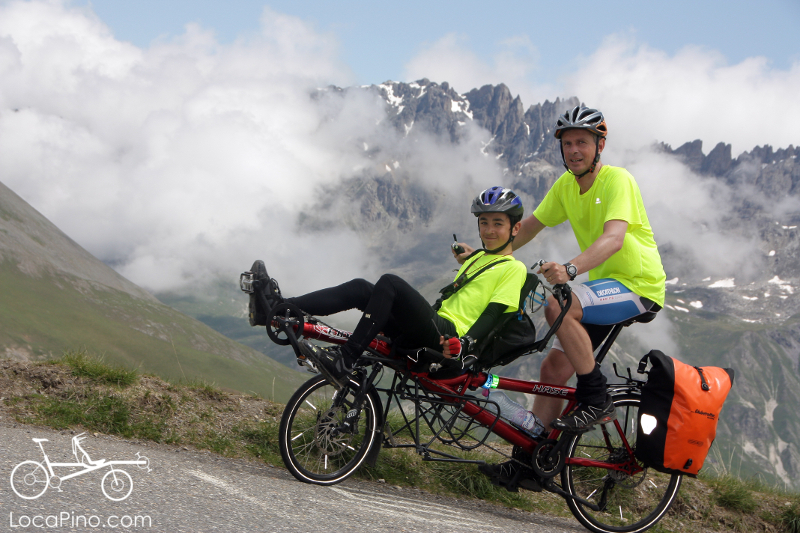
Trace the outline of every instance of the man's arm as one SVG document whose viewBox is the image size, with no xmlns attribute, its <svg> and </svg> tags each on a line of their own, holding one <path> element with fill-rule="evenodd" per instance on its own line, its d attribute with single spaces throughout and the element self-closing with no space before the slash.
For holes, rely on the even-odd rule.
<svg viewBox="0 0 800 533">
<path fill-rule="evenodd" d="M 628 226 L 628 222 L 621 220 L 610 220 L 604 224 L 603 234 L 590 246 L 582 253 L 569 262 L 577 267 L 578 274 L 584 273 L 600 265 L 621 249 Z M 561 264 L 551 262 L 543 264 L 539 272 L 545 275 L 548 282 L 555 284 L 565 283 L 570 280 L 565 267 Z"/>
<path fill-rule="evenodd" d="M 514 252 L 532 240 L 540 231 L 546 227 L 543 223 L 542 223 L 532 214 L 530 216 L 521 221 L 521 227 L 512 245 Z"/>
</svg>

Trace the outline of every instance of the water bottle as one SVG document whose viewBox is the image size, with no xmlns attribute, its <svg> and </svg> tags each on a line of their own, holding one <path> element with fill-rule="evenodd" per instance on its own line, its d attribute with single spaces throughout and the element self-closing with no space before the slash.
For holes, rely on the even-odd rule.
<svg viewBox="0 0 800 533">
<path fill-rule="evenodd" d="M 536 416 L 521 405 L 512 400 L 504 393 L 495 389 L 484 389 L 481 393 L 491 401 L 496 403 L 499 407 L 501 417 L 522 430 L 532 437 L 538 437 L 542 430 L 543 426 Z M 493 413 L 495 412 L 495 406 L 492 404 L 487 404 L 486 409 Z"/>
</svg>

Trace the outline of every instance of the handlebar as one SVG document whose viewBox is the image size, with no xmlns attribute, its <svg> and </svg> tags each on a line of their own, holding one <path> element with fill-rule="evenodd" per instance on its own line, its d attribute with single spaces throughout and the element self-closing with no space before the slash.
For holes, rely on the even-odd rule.
<svg viewBox="0 0 800 533">
<path fill-rule="evenodd" d="M 551 338 L 560 327 L 563 320 L 571 306 L 572 300 L 572 291 L 570 286 L 566 283 L 553 285 L 551 292 L 558 303 L 561 310 L 558 316 L 544 337 L 536 342 L 534 350 L 538 351 L 542 351 Z M 531 270 L 537 267 L 541 268 L 547 261 L 543 259 L 541 259 L 531 266 Z"/>
<path fill-rule="evenodd" d="M 445 357 L 441 352 L 426 347 L 416 351 L 417 362 L 430 363 L 430 371 L 432 372 L 444 368 L 449 368 L 468 369 L 477 361 L 477 357 L 470 354 L 458 359 Z"/>
</svg>

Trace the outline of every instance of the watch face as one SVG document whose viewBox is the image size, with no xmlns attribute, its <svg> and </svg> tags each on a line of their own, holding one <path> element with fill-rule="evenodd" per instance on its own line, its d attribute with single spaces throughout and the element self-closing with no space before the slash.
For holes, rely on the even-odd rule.
<svg viewBox="0 0 800 533">
<path fill-rule="evenodd" d="M 574 279 L 576 277 L 577 273 L 577 267 L 571 264 L 567 264 L 566 267 L 566 271 L 569 276 Z"/>
</svg>

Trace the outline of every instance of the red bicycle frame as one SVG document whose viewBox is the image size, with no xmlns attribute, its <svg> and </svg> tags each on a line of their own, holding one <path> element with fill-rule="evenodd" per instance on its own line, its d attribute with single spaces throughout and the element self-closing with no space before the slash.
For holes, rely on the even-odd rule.
<svg viewBox="0 0 800 533">
<path fill-rule="evenodd" d="M 492 432 L 512 444 L 520 446 L 528 453 L 532 453 L 539 442 L 524 432 L 493 413 L 464 397 L 462 411 L 467 415 L 486 427 L 492 427 Z M 488 375 L 483 372 L 476 374 L 467 374 L 447 379 L 431 379 L 426 372 L 411 372 L 429 392 L 450 397 L 464 395 L 467 390 L 479 388 L 486 382 Z M 575 403 L 575 388 L 539 382 L 500 377 L 496 389 L 568 400 L 564 412 L 571 410 Z M 317 322 L 313 323 L 303 322 L 302 337 L 343 345 L 349 338 L 352 333 Z M 634 461 L 616 464 L 611 464 L 607 462 L 573 457 L 566 459 L 566 464 L 580 466 L 622 471 L 630 475 L 640 472 L 642 468 Z M 386 357 L 391 357 L 391 345 L 384 340 L 373 339 L 368 348 Z M 614 425 L 621 436 L 630 458 L 635 456 L 616 419 Z M 561 432 L 553 430 L 548 434 L 548 438 L 556 439 Z M 406 360 L 406 367 L 410 368 L 411 362 Z"/>
</svg>

